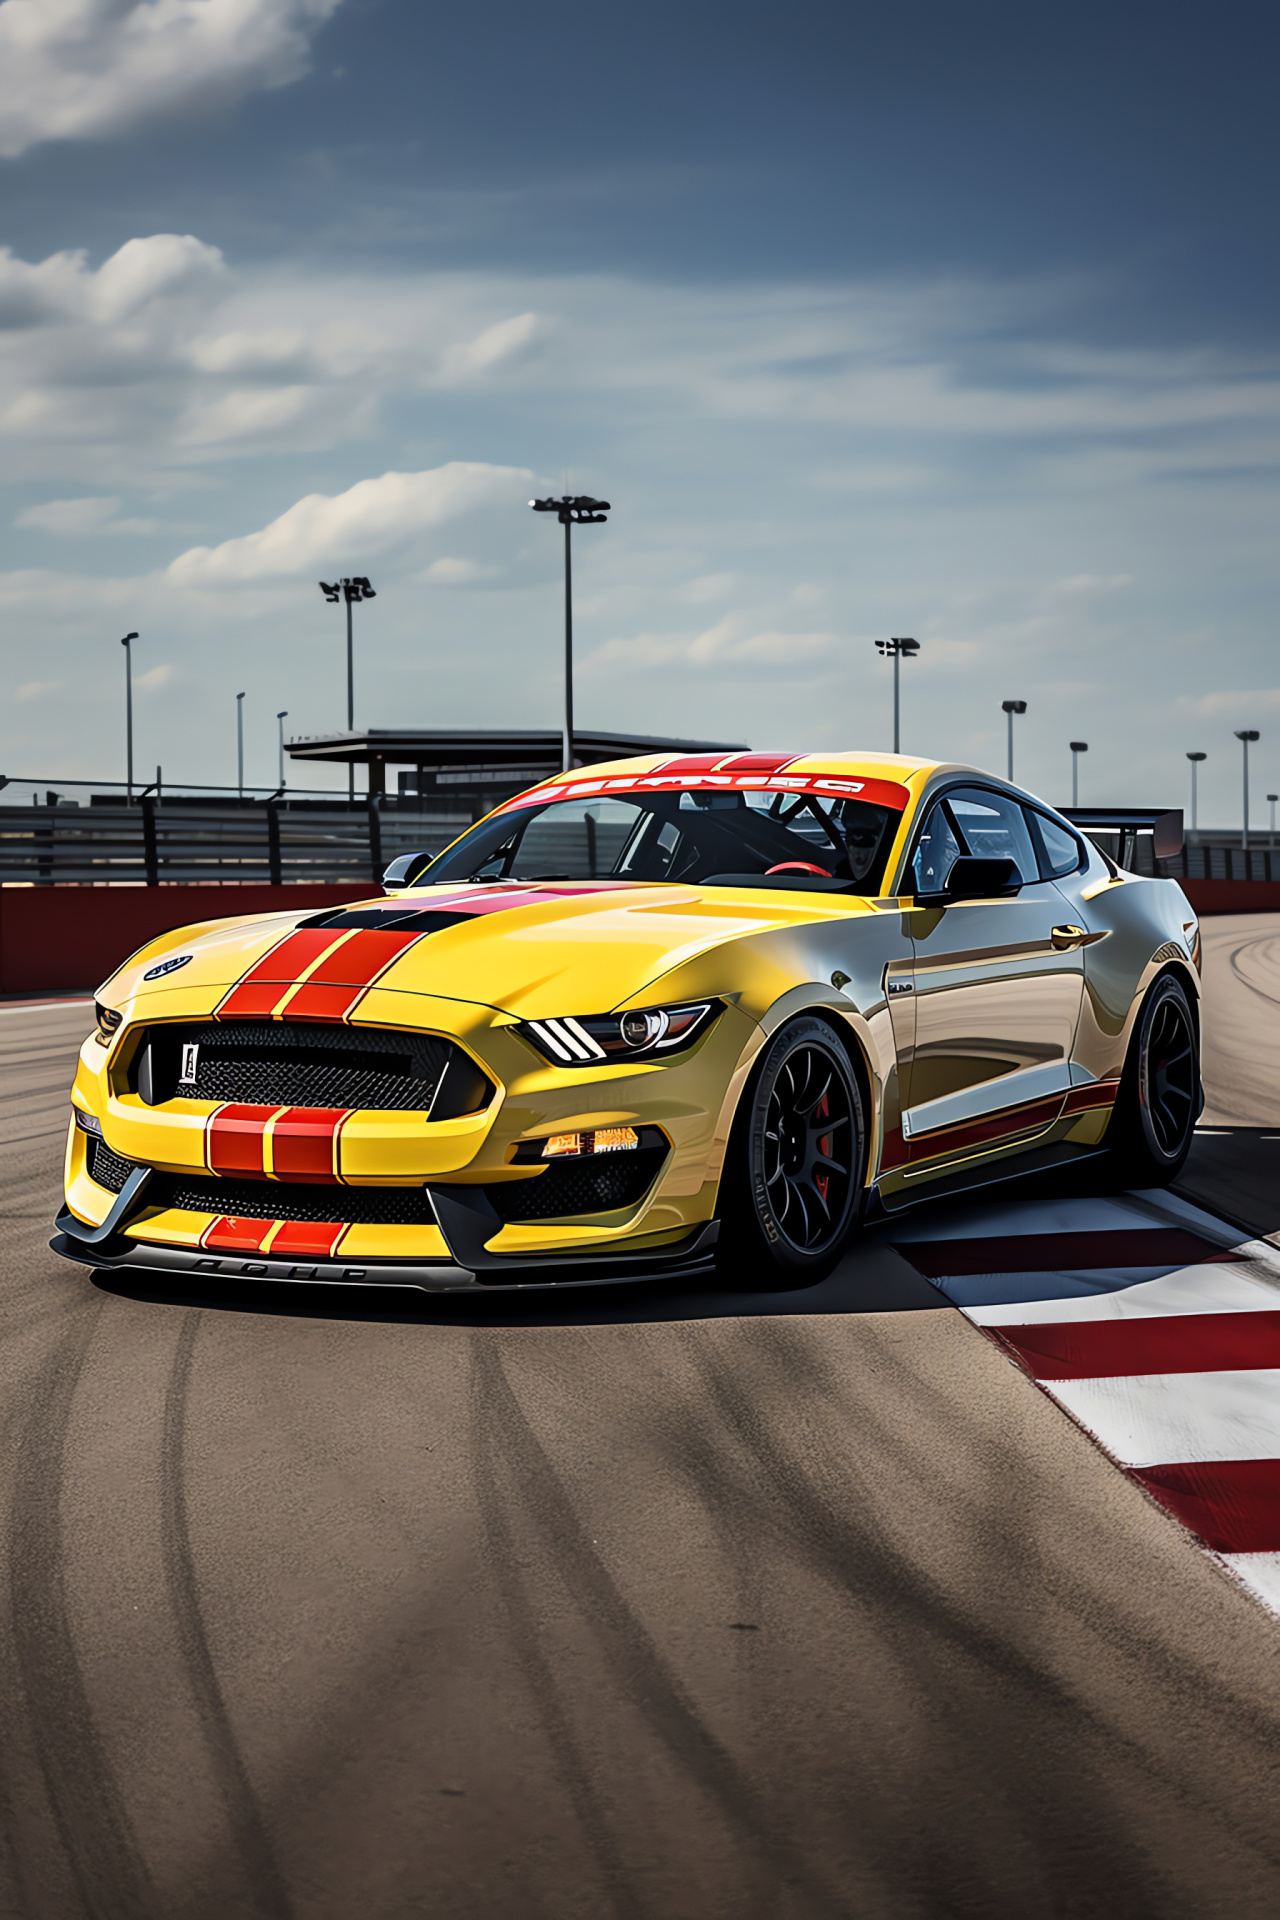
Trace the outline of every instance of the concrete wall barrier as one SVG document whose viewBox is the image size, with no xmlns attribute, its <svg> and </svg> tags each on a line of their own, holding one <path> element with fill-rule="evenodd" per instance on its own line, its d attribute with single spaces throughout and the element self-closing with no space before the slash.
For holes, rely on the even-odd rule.
<svg viewBox="0 0 1280 1920">
<path fill-rule="evenodd" d="M 198 921 L 249 914 L 324 908 L 352 900 L 382 896 L 380 886 L 349 884 L 162 886 L 0 887 L 0 992 L 10 994 L 91 990 L 140 947 L 158 935 Z"/>
</svg>

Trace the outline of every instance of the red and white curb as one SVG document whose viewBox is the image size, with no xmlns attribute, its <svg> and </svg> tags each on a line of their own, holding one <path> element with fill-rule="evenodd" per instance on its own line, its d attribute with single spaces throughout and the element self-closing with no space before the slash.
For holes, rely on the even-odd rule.
<svg viewBox="0 0 1280 1920">
<path fill-rule="evenodd" d="M 1105 1452 L 1273 1610 L 1280 1613 L 1280 1251 L 1163 1191 L 967 1210 L 906 1226 L 894 1246 L 1092 1436 Z"/>
</svg>

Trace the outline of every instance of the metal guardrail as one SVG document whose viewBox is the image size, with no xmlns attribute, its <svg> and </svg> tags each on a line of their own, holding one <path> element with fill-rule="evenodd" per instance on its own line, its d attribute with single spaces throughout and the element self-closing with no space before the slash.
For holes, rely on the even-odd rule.
<svg viewBox="0 0 1280 1920">
<path fill-rule="evenodd" d="M 127 805 L 0 806 L 0 885 L 261 883 L 379 881 L 387 864 L 399 855 L 420 850 L 438 852 L 471 823 L 472 813 L 408 808 L 377 795 L 354 802 L 286 798 L 228 803 L 148 796 Z"/>
</svg>

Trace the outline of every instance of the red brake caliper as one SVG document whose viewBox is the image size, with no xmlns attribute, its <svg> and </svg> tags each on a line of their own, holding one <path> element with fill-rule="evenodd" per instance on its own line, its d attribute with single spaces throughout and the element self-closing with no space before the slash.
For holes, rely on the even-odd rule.
<svg viewBox="0 0 1280 1920">
<path fill-rule="evenodd" d="M 822 1201 L 825 1205 L 829 1183 L 829 1175 L 819 1173 L 814 1176 L 815 1185 Z M 825 1092 L 815 1112 L 815 1116 L 819 1120 L 828 1116 L 828 1108 L 827 1097 Z M 820 1137 L 819 1150 L 822 1155 L 830 1156 L 831 1135 Z"/>
</svg>

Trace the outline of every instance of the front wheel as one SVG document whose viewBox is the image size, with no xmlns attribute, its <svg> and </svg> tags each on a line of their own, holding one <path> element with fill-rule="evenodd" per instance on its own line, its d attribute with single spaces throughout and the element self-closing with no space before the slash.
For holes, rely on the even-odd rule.
<svg viewBox="0 0 1280 1920">
<path fill-rule="evenodd" d="M 1201 1105 L 1199 1059 L 1194 1017 L 1185 990 L 1173 974 L 1161 975 L 1149 992 L 1138 1015 L 1107 1142 L 1117 1180 L 1129 1187 L 1168 1185 L 1177 1175 L 1189 1152 Z"/>
<path fill-rule="evenodd" d="M 823 1278 L 841 1256 L 856 1226 L 860 1209 L 865 1133 L 862 1097 L 847 1051 L 834 1031 L 819 1018 L 801 1017 L 781 1029 L 767 1045 L 745 1093 L 731 1137 L 722 1186 L 720 1270 L 726 1283 L 746 1290 L 771 1291 L 811 1284 Z"/>
</svg>

